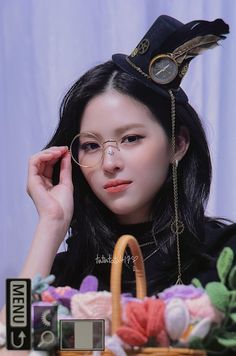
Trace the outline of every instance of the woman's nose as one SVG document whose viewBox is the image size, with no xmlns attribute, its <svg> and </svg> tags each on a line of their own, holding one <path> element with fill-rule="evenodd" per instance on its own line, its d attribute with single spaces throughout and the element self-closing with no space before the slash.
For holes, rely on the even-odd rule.
<svg viewBox="0 0 236 356">
<path fill-rule="evenodd" d="M 119 150 L 118 150 L 116 145 L 109 145 L 104 149 L 104 153 L 102 163 L 102 167 L 105 171 L 112 172 L 122 169 L 124 164 Z"/>
</svg>

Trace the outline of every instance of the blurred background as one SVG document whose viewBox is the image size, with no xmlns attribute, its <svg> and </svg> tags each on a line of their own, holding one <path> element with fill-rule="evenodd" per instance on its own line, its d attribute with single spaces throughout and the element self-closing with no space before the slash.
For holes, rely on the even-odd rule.
<svg viewBox="0 0 236 356">
<path fill-rule="evenodd" d="M 213 161 L 213 179 L 210 200 L 207 209 L 208 215 L 226 217 L 236 221 L 236 162 L 235 158 L 236 146 L 236 107 L 235 103 L 236 83 L 236 52 L 235 48 L 236 34 L 236 1 L 232 0 L 64 0 L 0 0 L 0 165 L 1 169 L 0 180 L 1 256 L 0 261 L 0 306 L 5 300 L 5 279 L 16 277 L 20 271 L 30 245 L 38 219 L 36 210 L 26 191 L 27 168 L 29 157 L 43 148 L 48 141 L 56 128 L 60 103 L 65 93 L 76 79 L 91 67 L 109 59 L 113 53 L 125 53 L 130 54 L 151 25 L 159 15 L 164 14 L 172 16 L 185 23 L 197 19 L 213 20 L 220 17 L 230 25 L 230 35 L 218 48 L 208 51 L 193 61 L 183 83 L 183 87 L 187 92 L 191 103 L 200 115 L 207 134 Z"/>
</svg>

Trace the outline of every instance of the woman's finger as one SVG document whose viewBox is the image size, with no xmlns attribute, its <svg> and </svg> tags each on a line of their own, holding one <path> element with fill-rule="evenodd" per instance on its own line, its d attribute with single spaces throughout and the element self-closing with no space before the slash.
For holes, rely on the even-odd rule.
<svg viewBox="0 0 236 356">
<path fill-rule="evenodd" d="M 39 159 L 43 159 L 49 155 L 58 153 L 63 154 L 67 151 L 68 151 L 68 147 L 66 146 L 54 146 L 47 149 L 41 151 L 37 153 L 32 156 L 31 155 L 30 161 L 34 163 L 35 162 Z"/>
<path fill-rule="evenodd" d="M 66 146 L 62 147 L 52 147 L 49 149 L 40 152 L 31 157 L 29 163 L 29 173 L 33 174 L 34 175 L 40 175 L 44 174 L 48 177 L 51 177 L 52 172 L 55 164 L 59 159 L 68 149 L 68 148 L 69 147 Z"/>
<path fill-rule="evenodd" d="M 62 155 L 60 152 L 55 152 L 51 157 L 51 159 L 45 162 L 40 166 L 39 173 L 47 178 L 51 178 L 53 173 L 54 168 L 56 163 L 61 159 Z"/>
<path fill-rule="evenodd" d="M 70 151 L 67 151 L 64 155 L 61 161 L 60 174 L 60 183 L 65 184 L 71 186 L 73 186 L 72 181 L 72 170 L 71 159 L 71 155 Z"/>
</svg>

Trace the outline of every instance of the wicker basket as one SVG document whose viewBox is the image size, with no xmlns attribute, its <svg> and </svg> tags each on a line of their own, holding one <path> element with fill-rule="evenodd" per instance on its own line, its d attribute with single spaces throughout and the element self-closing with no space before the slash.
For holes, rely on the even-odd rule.
<svg viewBox="0 0 236 356">
<path fill-rule="evenodd" d="M 112 335 L 116 332 L 117 328 L 121 325 L 121 306 L 120 302 L 121 294 L 121 285 L 122 263 L 126 247 L 128 245 L 133 256 L 138 256 L 138 258 L 134 260 L 136 283 L 136 297 L 142 299 L 146 296 L 146 281 L 145 272 L 142 254 L 138 243 L 134 236 L 130 235 L 124 235 L 119 238 L 116 244 L 112 258 L 122 262 L 112 264 L 111 271 L 111 277 L 110 281 L 112 297 Z M 170 348 L 154 347 L 141 347 L 125 351 L 128 355 L 142 356 L 146 355 L 169 356 L 183 356 L 187 355 L 202 356 L 206 356 L 206 352 L 202 350 L 196 350 L 184 348 L 176 348 L 168 347 Z M 58 351 L 58 356 L 92 355 L 92 352 L 88 351 Z M 110 356 L 115 355 L 107 349 L 101 352 L 101 356 Z"/>
</svg>

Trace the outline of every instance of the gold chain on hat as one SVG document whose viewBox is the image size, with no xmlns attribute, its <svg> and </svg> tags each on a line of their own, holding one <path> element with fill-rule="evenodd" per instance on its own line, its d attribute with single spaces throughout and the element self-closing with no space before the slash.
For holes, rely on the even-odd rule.
<svg viewBox="0 0 236 356">
<path fill-rule="evenodd" d="M 180 248 L 180 244 L 179 235 L 183 233 L 184 229 L 184 225 L 182 221 L 179 219 L 178 204 L 178 176 L 177 174 L 178 162 L 177 160 L 173 160 L 172 165 L 172 177 L 173 185 L 174 207 L 174 220 L 171 225 L 171 229 L 172 233 L 176 236 L 177 254 L 178 272 L 178 274 L 176 284 L 183 284 L 182 279 L 181 259 Z M 176 116 L 175 107 L 175 98 L 173 93 L 172 90 L 167 91 L 169 92 L 171 100 L 171 122 L 172 128 L 171 137 L 171 141 L 173 157 L 174 157 L 175 153 L 176 144 L 175 135 L 175 121 Z"/>
</svg>

